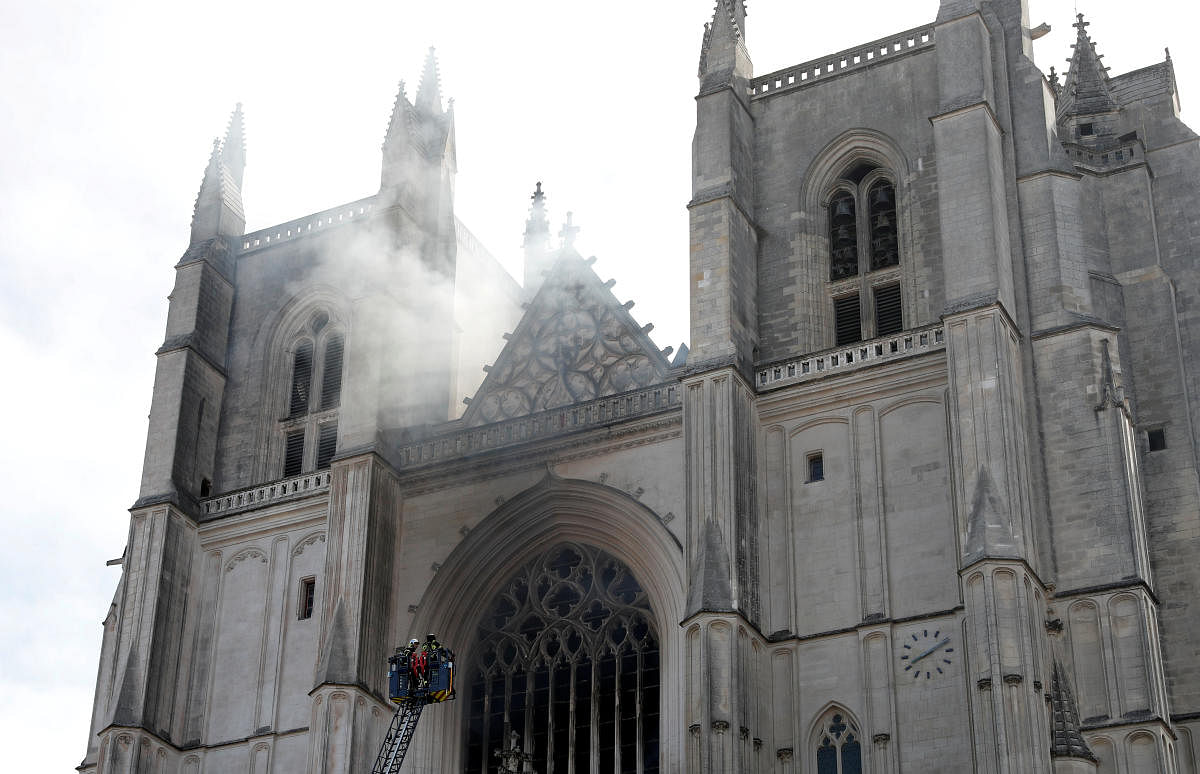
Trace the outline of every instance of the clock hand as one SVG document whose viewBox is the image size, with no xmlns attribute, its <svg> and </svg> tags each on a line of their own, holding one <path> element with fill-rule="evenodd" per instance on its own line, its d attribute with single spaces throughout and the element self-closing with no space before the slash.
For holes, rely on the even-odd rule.
<svg viewBox="0 0 1200 774">
<path fill-rule="evenodd" d="M 915 663 L 928 656 L 945 645 L 951 640 L 948 636 L 936 644 L 912 659 L 911 659 L 910 663 Z"/>
</svg>

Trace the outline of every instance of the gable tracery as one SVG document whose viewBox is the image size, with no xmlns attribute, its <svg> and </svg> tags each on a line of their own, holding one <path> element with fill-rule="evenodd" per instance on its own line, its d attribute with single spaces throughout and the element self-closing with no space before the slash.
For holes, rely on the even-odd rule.
<svg viewBox="0 0 1200 774">
<path fill-rule="evenodd" d="M 545 283 L 473 401 L 465 419 L 472 426 L 513 418 L 641 388 L 665 380 L 667 366 L 663 356 L 583 262 L 577 260 L 578 266 L 560 264 L 551 278 Z"/>
</svg>

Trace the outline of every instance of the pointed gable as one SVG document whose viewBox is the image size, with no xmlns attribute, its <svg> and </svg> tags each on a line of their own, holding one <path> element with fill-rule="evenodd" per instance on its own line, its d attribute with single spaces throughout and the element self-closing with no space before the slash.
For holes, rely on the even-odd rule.
<svg viewBox="0 0 1200 774">
<path fill-rule="evenodd" d="M 586 262 L 574 250 L 564 249 L 463 416 L 464 423 L 472 427 L 613 395 L 666 381 L 670 365 L 659 349 Z"/>
</svg>

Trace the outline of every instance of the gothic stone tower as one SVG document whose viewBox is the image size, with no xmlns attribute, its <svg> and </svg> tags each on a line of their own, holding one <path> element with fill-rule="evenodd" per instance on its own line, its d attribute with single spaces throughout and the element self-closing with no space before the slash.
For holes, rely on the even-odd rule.
<svg viewBox="0 0 1200 774">
<path fill-rule="evenodd" d="M 683 381 L 687 487 L 686 768 L 693 771 L 886 772 L 1193 771 L 1197 631 L 1194 606 L 1198 512 L 1190 317 L 1196 243 L 1179 202 L 1196 198 L 1197 136 L 1180 122 L 1170 61 L 1113 79 L 1100 64 L 1083 22 L 1064 84 L 1034 66 L 1028 9 L 1022 0 L 944 0 L 929 24 L 759 77 L 752 74 L 742 0 L 719 0 L 701 47 L 691 203 L 691 353 Z"/>
<path fill-rule="evenodd" d="M 483 359 L 465 340 L 478 324 L 493 330 L 512 323 L 520 289 L 454 217 L 454 114 L 444 109 L 432 50 L 414 104 L 400 87 L 383 145 L 382 185 L 372 196 L 247 235 L 240 193 L 246 154 L 240 105 L 210 157 L 197 200 L 189 245 L 178 265 L 155 382 L 141 492 L 133 507 L 121 581 L 106 623 L 85 771 L 361 771 L 369 768 L 384 707 L 379 666 L 391 649 L 386 617 L 375 614 L 391 604 L 397 501 L 394 478 L 378 454 L 385 430 L 446 421 L 461 395 L 456 358 Z M 462 307 L 484 287 L 493 294 L 489 309 Z"/>
</svg>

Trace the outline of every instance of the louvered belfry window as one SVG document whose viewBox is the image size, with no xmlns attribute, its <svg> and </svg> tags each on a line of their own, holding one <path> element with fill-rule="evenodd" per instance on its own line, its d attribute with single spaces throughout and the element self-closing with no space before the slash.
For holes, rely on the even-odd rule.
<svg viewBox="0 0 1200 774">
<path fill-rule="evenodd" d="M 322 378 L 322 388 L 320 406 L 321 410 L 325 410 L 339 406 L 342 382 L 343 358 L 343 338 L 339 335 L 333 335 L 326 342 L 324 354 Z"/>
<path fill-rule="evenodd" d="M 860 300 L 858 294 L 834 299 L 835 317 L 835 344 L 839 346 L 856 342 L 861 340 Z"/>
<path fill-rule="evenodd" d="M 320 426 L 318 440 L 316 468 L 320 470 L 328 468 L 336 451 L 337 429 L 337 422 Z"/>
<path fill-rule="evenodd" d="M 302 416 L 308 412 L 312 376 L 313 356 L 313 346 L 311 341 L 305 340 L 299 344 L 294 355 L 289 410 L 289 416 L 293 417 Z"/>
<path fill-rule="evenodd" d="M 659 770 L 659 722 L 660 670 L 659 647 L 645 593 L 624 563 L 595 548 L 564 543 L 532 560 L 504 585 L 478 627 L 478 656 L 470 672 L 467 687 L 467 741 L 465 771 L 471 774 L 502 771 L 502 758 L 527 761 L 520 770 L 551 774 L 656 774 Z"/>
<path fill-rule="evenodd" d="M 303 330 L 297 332 L 297 340 L 293 347 L 290 387 L 287 400 L 287 416 L 281 420 L 279 429 L 283 444 L 282 476 L 289 477 L 316 470 L 328 469 L 336 452 L 338 410 L 341 400 L 345 353 L 345 336 L 325 310 L 318 310 L 312 314 Z"/>
<path fill-rule="evenodd" d="M 903 328 L 901 296 L 899 283 L 875 288 L 874 292 L 877 335 L 882 336 L 900 332 Z"/>
<path fill-rule="evenodd" d="M 283 477 L 288 477 L 298 475 L 302 472 L 303 460 L 304 439 L 305 431 L 301 429 L 287 433 L 285 440 L 285 448 Z"/>
<path fill-rule="evenodd" d="M 899 266 L 901 262 L 897 194 L 894 182 L 883 175 L 884 171 L 870 162 L 860 162 L 849 166 L 837 182 L 828 204 L 829 244 L 829 297 L 832 308 L 832 338 L 835 346 L 843 346 L 869 338 L 901 332 L 904 326 Z"/>
</svg>

